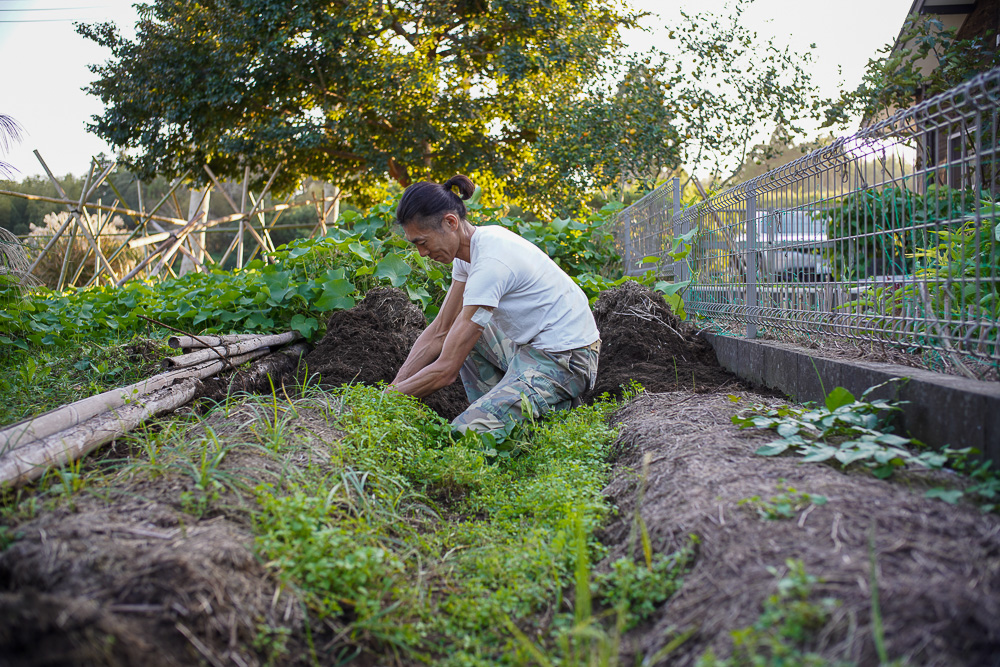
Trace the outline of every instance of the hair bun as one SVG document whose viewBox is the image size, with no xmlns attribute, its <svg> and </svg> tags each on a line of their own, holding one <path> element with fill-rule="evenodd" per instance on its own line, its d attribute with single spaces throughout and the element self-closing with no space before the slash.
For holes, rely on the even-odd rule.
<svg viewBox="0 0 1000 667">
<path fill-rule="evenodd" d="M 469 177 L 461 174 L 457 174 L 444 182 L 443 187 L 449 190 L 457 186 L 459 195 L 462 200 L 468 200 L 473 194 L 475 190 L 475 186 Z"/>
</svg>

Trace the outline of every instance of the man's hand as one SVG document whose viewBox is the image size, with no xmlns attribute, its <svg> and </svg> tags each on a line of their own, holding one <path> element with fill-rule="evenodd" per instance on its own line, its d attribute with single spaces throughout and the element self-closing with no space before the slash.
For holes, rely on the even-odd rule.
<svg viewBox="0 0 1000 667">
<path fill-rule="evenodd" d="M 462 306 L 465 283 L 460 281 L 453 281 L 447 293 L 438 315 L 416 340 L 405 361 L 392 381 L 392 385 L 397 385 L 409 379 L 435 361 L 440 355 L 446 338 L 462 310 Z"/>
<path fill-rule="evenodd" d="M 454 382 L 462 365 L 481 335 L 484 327 L 472 321 L 473 316 L 482 307 L 478 306 L 465 306 L 451 327 L 442 346 L 441 353 L 436 360 L 406 379 L 392 384 L 396 391 L 422 398 Z"/>
</svg>

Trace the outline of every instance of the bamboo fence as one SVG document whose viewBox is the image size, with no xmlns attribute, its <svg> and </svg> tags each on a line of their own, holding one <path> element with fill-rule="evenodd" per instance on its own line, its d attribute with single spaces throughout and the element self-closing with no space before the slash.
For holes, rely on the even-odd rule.
<svg viewBox="0 0 1000 667">
<path fill-rule="evenodd" d="M 119 286 L 132 279 L 179 274 L 173 265 L 178 256 L 189 259 L 195 271 L 207 272 L 210 264 L 223 265 L 235 251 L 236 267 L 241 268 L 258 255 L 266 262 L 275 249 L 271 234 L 283 212 L 297 206 L 315 205 L 320 220 L 310 231 L 309 238 L 326 234 L 328 218 L 337 209 L 339 193 L 332 198 L 312 196 L 311 202 L 291 204 L 289 196 L 282 204 L 263 206 L 281 166 L 275 167 L 262 190 L 256 195 L 250 188 L 250 169 L 245 168 L 239 204 L 232 198 L 208 165 L 203 166 L 211 184 L 202 195 L 202 201 L 188 218 L 169 216 L 160 211 L 172 198 L 176 206 L 176 190 L 190 175 L 189 171 L 173 181 L 167 193 L 151 208 L 147 209 L 143 202 L 141 182 L 138 183 L 139 210 L 122 205 L 126 200 L 108 178 L 116 166 L 114 161 L 100 169 L 94 159 L 79 199 L 71 199 L 37 150 L 35 155 L 59 196 L 48 197 L 0 189 L 0 194 L 23 199 L 62 204 L 69 215 L 30 264 L 27 273 L 32 273 L 68 231 L 70 238 L 84 237 L 88 250 L 80 265 L 89 260 L 97 264 L 87 284 L 96 284 L 102 279 Z M 116 215 L 130 216 L 137 224 L 110 254 L 103 251 L 88 221 Z M 221 259 L 216 263 L 196 239 L 198 234 L 233 222 L 237 223 L 233 237 Z M 232 209 L 231 214 L 209 220 L 201 205 L 213 190 L 220 193 Z M 112 263 L 122 252 L 141 248 L 143 256 L 136 266 L 122 275 L 117 275 Z M 106 181 L 118 199 L 110 206 L 89 200 Z M 56 290 L 64 289 L 67 276 L 75 275 L 69 269 L 72 243 L 67 243 Z M 254 247 L 247 253 L 243 243 L 246 235 L 250 236 Z"/>
</svg>

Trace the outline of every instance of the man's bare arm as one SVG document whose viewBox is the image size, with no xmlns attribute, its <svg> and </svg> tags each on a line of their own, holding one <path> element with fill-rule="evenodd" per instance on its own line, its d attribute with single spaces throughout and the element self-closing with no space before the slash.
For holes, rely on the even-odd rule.
<svg viewBox="0 0 1000 667">
<path fill-rule="evenodd" d="M 392 383 L 394 385 L 406 380 L 435 361 L 441 353 L 444 342 L 453 324 L 461 312 L 465 283 L 458 281 L 453 281 L 447 293 L 439 313 L 427 328 L 418 337 Z"/>
<path fill-rule="evenodd" d="M 444 341 L 441 352 L 435 361 L 403 381 L 393 383 L 393 388 L 402 393 L 422 398 L 454 382 L 458 375 L 462 365 L 482 334 L 483 327 L 471 320 L 481 306 L 465 306 L 451 327 Z"/>
</svg>

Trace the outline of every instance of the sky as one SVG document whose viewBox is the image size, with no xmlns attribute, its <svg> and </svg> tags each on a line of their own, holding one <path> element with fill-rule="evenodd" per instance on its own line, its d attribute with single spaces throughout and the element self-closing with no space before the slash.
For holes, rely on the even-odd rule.
<svg viewBox="0 0 1000 667">
<path fill-rule="evenodd" d="M 32 151 L 38 150 L 56 176 L 87 173 L 92 155 L 115 152 L 86 129 L 86 123 L 103 109 L 99 100 L 82 91 L 94 78 L 87 65 L 104 63 L 110 53 L 75 33 L 73 22 L 114 21 L 126 36 L 133 35 L 136 15 L 132 0 L 0 0 L 0 112 L 16 119 L 25 129 L 23 140 L 0 159 L 16 167 L 19 177 L 44 173 Z M 850 88 L 858 83 L 867 60 L 897 35 L 913 0 L 840 0 L 836 3 L 804 2 L 800 0 L 756 0 L 744 14 L 747 24 L 763 38 L 770 36 L 801 51 L 815 43 L 813 77 L 825 95 L 834 96 L 844 82 Z M 629 0 L 632 7 L 655 14 L 645 20 L 650 32 L 629 31 L 624 39 L 639 51 L 662 42 L 662 25 L 679 25 L 681 7 L 692 13 L 723 10 L 727 0 Z"/>
</svg>

